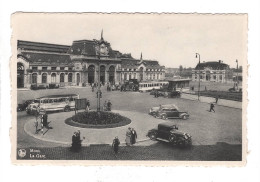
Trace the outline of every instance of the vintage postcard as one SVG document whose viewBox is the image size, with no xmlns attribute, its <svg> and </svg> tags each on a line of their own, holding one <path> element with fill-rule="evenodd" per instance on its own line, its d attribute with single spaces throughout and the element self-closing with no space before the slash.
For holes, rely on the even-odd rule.
<svg viewBox="0 0 260 182">
<path fill-rule="evenodd" d="M 12 57 L 10 62 L 12 83 L 12 128 L 10 133 L 12 145 L 12 161 L 16 164 L 89 165 L 143 165 L 154 166 L 185 165 L 210 166 L 214 165 L 237 166 L 245 166 L 247 150 L 246 125 L 247 95 L 247 14 L 147 14 L 65 13 L 13 13 L 12 18 Z"/>
</svg>

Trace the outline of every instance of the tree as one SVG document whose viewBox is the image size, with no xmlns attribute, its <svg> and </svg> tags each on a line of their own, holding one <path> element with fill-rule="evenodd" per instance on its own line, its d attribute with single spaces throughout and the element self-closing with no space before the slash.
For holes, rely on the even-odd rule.
<svg viewBox="0 0 260 182">
<path fill-rule="evenodd" d="M 183 70 L 183 66 L 181 64 L 179 67 L 180 77 L 181 75 L 181 74 Z"/>
</svg>

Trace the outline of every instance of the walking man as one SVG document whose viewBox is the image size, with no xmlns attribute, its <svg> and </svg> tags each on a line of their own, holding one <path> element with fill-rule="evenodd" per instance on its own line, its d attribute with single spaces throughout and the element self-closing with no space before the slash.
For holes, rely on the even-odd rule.
<svg viewBox="0 0 260 182">
<path fill-rule="evenodd" d="M 107 110 L 110 111 L 111 111 L 112 103 L 111 104 L 110 100 L 108 100 L 107 105 Z"/>
<path fill-rule="evenodd" d="M 215 114 L 214 106 L 213 102 L 212 104 L 211 102 L 210 108 L 210 112 L 213 111 L 214 111 Z"/>
<path fill-rule="evenodd" d="M 217 97 L 214 99 L 216 99 L 215 103 L 217 104 L 218 102 L 219 96 L 215 96 Z"/>
<path fill-rule="evenodd" d="M 118 138 L 119 137 L 115 137 L 114 141 L 113 139 L 112 147 L 115 153 L 115 154 L 119 154 L 118 153 L 120 142 Z"/>
</svg>

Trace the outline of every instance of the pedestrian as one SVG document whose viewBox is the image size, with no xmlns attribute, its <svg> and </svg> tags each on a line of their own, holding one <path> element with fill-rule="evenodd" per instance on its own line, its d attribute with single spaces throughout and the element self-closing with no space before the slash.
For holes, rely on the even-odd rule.
<svg viewBox="0 0 260 182">
<path fill-rule="evenodd" d="M 43 118 L 43 114 L 40 115 L 41 127 L 41 131 L 43 135 L 44 133 L 43 134 L 44 130 Z"/>
<path fill-rule="evenodd" d="M 86 102 L 86 111 L 88 112 L 90 109 L 90 101 L 88 99 Z"/>
<path fill-rule="evenodd" d="M 136 143 L 137 135 L 136 130 L 135 132 L 134 128 L 132 128 L 131 131 L 132 145 Z"/>
<path fill-rule="evenodd" d="M 214 104 L 212 102 L 210 105 L 210 112 L 213 111 L 215 112 L 214 108 Z"/>
<path fill-rule="evenodd" d="M 107 111 L 107 101 L 105 100 L 103 107 L 103 111 Z"/>
<path fill-rule="evenodd" d="M 126 133 L 126 137 L 125 141 L 127 146 L 130 146 L 132 144 L 131 139 L 132 134 L 131 129 L 130 127 L 129 127 Z"/>
<path fill-rule="evenodd" d="M 215 103 L 217 104 L 218 102 L 219 96 L 215 96 L 217 97 L 214 99 L 216 99 Z"/>
<path fill-rule="evenodd" d="M 94 92 L 94 84 L 92 87 L 92 92 Z"/>
<path fill-rule="evenodd" d="M 80 130 L 79 130 L 75 132 L 74 133 L 72 137 L 72 140 L 71 151 L 75 152 L 79 152 L 81 149 L 82 145 L 82 141 L 80 135 Z M 82 138 L 85 139 L 85 137 Z"/>
<path fill-rule="evenodd" d="M 34 123 L 35 129 L 35 134 L 39 133 L 38 132 L 38 120 L 40 120 L 40 115 L 36 115 L 36 118 Z"/>
<path fill-rule="evenodd" d="M 118 138 L 119 137 L 115 137 L 114 141 L 113 139 L 112 147 L 115 153 L 115 154 L 119 154 L 118 153 L 120 142 Z"/>
<path fill-rule="evenodd" d="M 48 116 L 45 112 L 45 114 L 43 114 L 43 127 L 47 128 L 48 130 Z"/>
<path fill-rule="evenodd" d="M 110 100 L 108 100 L 107 105 L 107 111 L 111 111 L 112 103 L 111 104 Z"/>
</svg>

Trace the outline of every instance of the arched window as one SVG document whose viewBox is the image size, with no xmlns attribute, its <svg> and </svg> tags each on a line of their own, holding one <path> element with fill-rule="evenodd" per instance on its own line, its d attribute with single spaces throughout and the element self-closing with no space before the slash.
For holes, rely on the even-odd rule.
<svg viewBox="0 0 260 182">
<path fill-rule="evenodd" d="M 51 83 L 56 83 L 56 73 L 52 73 L 51 76 Z"/>
<path fill-rule="evenodd" d="M 68 82 L 72 82 L 72 73 L 69 73 L 68 76 Z"/>
<path fill-rule="evenodd" d="M 37 73 L 33 73 L 32 76 L 32 84 L 37 84 Z"/>
<path fill-rule="evenodd" d="M 42 75 L 42 83 L 47 83 L 47 75 L 48 74 L 44 73 Z"/>
<path fill-rule="evenodd" d="M 64 73 L 61 73 L 60 76 L 60 83 L 63 83 L 64 81 Z"/>
</svg>

